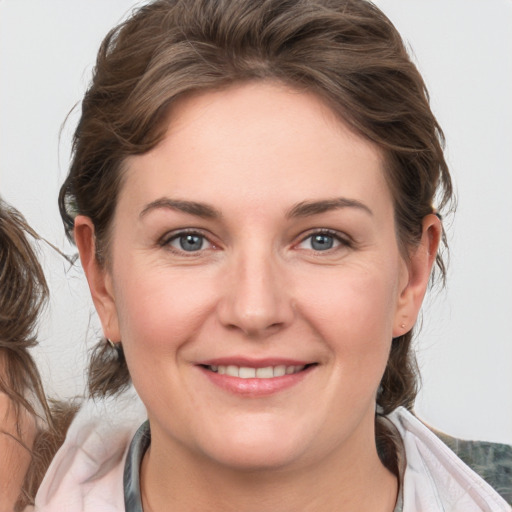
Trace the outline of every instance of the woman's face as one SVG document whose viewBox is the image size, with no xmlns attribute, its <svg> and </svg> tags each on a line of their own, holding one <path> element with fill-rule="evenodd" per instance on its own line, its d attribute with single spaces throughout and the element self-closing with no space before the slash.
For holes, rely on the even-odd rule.
<svg viewBox="0 0 512 512">
<path fill-rule="evenodd" d="M 395 233 L 392 199 L 385 180 L 381 155 L 372 144 L 347 129 L 317 97 L 270 83 L 252 83 L 189 97 L 175 106 L 165 139 L 149 153 L 128 159 L 113 225 L 109 270 L 100 271 L 102 284 L 91 284 L 106 335 L 115 341 L 121 339 L 133 382 L 149 412 L 154 446 L 235 467 L 263 468 L 299 465 L 366 447 L 373 447 L 375 396 L 387 361 L 392 338 L 411 328 L 421 301 L 411 267 L 401 257 Z"/>
</svg>

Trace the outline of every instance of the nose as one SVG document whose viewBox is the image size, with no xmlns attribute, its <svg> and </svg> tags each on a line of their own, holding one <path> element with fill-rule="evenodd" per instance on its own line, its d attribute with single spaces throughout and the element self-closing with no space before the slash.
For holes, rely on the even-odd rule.
<svg viewBox="0 0 512 512">
<path fill-rule="evenodd" d="M 223 277 L 223 293 L 218 305 L 218 314 L 220 321 L 225 327 L 238 330 L 253 338 L 264 338 L 277 332 L 289 325 L 293 321 L 294 313 L 293 302 L 284 276 L 283 269 L 276 260 L 269 254 L 253 254 L 237 257 Z"/>
</svg>

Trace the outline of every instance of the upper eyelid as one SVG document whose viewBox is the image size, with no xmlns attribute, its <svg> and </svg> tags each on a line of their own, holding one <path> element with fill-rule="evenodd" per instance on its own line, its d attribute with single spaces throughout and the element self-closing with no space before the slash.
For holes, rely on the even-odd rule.
<svg viewBox="0 0 512 512">
<path fill-rule="evenodd" d="M 207 233 L 203 230 L 198 228 L 185 228 L 169 231 L 164 234 L 158 239 L 158 244 L 163 245 L 168 244 L 169 242 L 178 238 L 181 236 L 190 235 L 197 235 L 202 237 L 208 241 L 212 245 L 216 245 L 211 239 L 212 237 Z"/>
<path fill-rule="evenodd" d="M 353 238 L 346 233 L 335 230 L 328 228 L 313 228 L 299 235 L 298 239 L 299 239 L 297 243 L 301 243 L 312 236 L 319 234 L 324 234 L 332 236 L 338 240 L 344 243 L 348 244 L 354 242 Z"/>
<path fill-rule="evenodd" d="M 316 234 L 326 234 L 335 238 L 345 245 L 351 245 L 355 243 L 354 239 L 351 236 L 344 232 L 329 228 L 311 228 L 296 236 L 292 245 L 295 246 L 303 242 Z M 215 238 L 211 233 L 200 228 L 180 228 L 178 229 L 169 231 L 162 235 L 158 240 L 158 245 L 165 245 L 181 236 L 189 234 L 197 235 L 203 237 L 213 246 L 219 247 L 220 243 L 213 240 Z"/>
</svg>

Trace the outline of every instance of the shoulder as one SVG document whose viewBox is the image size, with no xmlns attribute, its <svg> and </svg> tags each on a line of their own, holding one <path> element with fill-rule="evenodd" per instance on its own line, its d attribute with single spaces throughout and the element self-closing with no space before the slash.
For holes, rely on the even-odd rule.
<svg viewBox="0 0 512 512">
<path fill-rule="evenodd" d="M 136 430 L 146 418 L 144 407 L 134 392 L 130 391 L 119 397 L 96 401 L 86 400 L 69 428 L 65 441 L 52 462 L 36 496 L 35 505 L 36 511 L 49 512 L 66 510 L 68 512 L 85 512 L 101 510 L 107 512 L 124 511 L 123 475 L 124 463 L 130 442 Z"/>
<path fill-rule="evenodd" d="M 490 442 L 458 439 L 433 429 L 431 430 L 464 462 L 487 482 L 508 502 L 512 504 L 512 446 L 504 444 Z"/>
<path fill-rule="evenodd" d="M 423 510 L 438 511 L 449 509 L 454 512 L 508 512 L 512 510 L 503 498 L 480 476 L 460 458 L 434 433 L 408 411 L 400 407 L 387 417 L 397 429 L 403 442 L 404 454 L 404 466 L 402 480 L 404 510 L 409 511 Z M 500 464 L 509 465 L 512 461 L 510 457 L 507 463 L 508 450 L 503 450 L 500 456 Z M 474 447 L 480 461 L 483 454 L 476 447 L 480 443 L 476 443 Z M 491 453 L 491 446 L 487 446 L 487 453 Z M 470 451 L 469 445 L 464 445 Z M 493 443 L 482 443 L 489 445 Z"/>
</svg>

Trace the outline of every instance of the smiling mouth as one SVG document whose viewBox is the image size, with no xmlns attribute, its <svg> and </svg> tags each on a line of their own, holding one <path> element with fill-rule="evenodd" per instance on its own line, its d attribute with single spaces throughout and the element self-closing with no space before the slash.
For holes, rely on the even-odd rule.
<svg viewBox="0 0 512 512">
<path fill-rule="evenodd" d="M 214 373 L 245 379 L 270 379 L 287 375 L 291 375 L 299 373 L 314 365 L 315 364 L 307 364 L 305 365 L 282 365 L 270 366 L 258 368 L 232 365 L 201 365 L 206 369 Z"/>
</svg>

